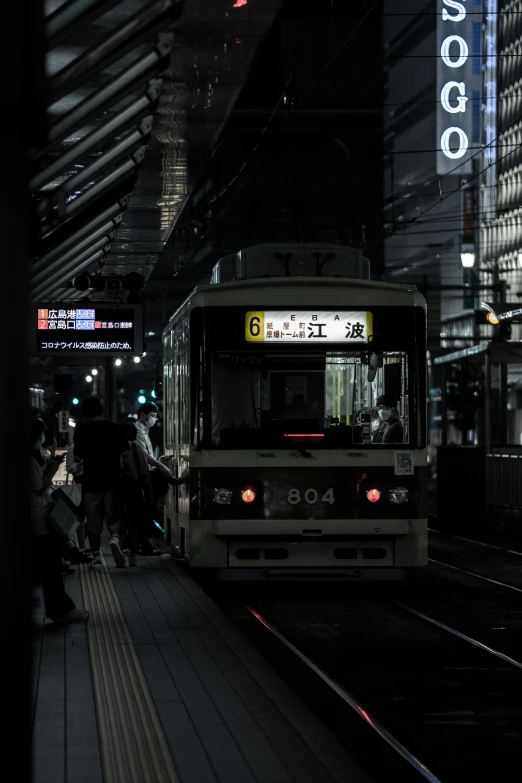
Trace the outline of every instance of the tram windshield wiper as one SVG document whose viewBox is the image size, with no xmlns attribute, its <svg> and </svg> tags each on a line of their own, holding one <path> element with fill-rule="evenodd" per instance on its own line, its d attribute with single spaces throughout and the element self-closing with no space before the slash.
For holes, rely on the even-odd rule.
<svg viewBox="0 0 522 783">
<path fill-rule="evenodd" d="M 308 458 L 314 458 L 312 454 L 299 444 L 290 434 L 283 433 L 283 438 L 287 439 L 291 441 L 293 445 L 295 445 L 296 449 L 303 457 Z"/>
</svg>

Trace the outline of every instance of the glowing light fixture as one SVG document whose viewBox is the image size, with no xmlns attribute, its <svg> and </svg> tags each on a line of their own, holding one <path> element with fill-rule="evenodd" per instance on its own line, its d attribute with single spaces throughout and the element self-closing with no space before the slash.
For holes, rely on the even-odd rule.
<svg viewBox="0 0 522 783">
<path fill-rule="evenodd" d="M 314 433 L 304 434 L 300 433 L 296 434 L 291 433 L 289 434 L 285 434 L 285 437 L 294 438 L 324 438 L 324 433 Z"/>
<path fill-rule="evenodd" d="M 87 375 L 85 379 L 86 381 L 86 382 L 90 383 L 94 380 L 93 379 L 91 375 Z"/>
<path fill-rule="evenodd" d="M 72 399 L 72 404 L 74 405 L 78 405 L 79 403 L 79 399 L 75 397 L 75 398 Z"/>
<path fill-rule="evenodd" d="M 140 364 L 141 358 L 138 356 L 134 356 L 133 359 L 134 363 L 138 364 L 139 362 Z"/>
<path fill-rule="evenodd" d="M 381 494 L 380 490 L 376 489 L 378 488 L 374 488 L 367 491 L 367 498 L 369 502 L 374 503 L 380 500 Z"/>
<path fill-rule="evenodd" d="M 256 494 L 253 489 L 249 488 L 247 488 L 242 492 L 241 497 L 242 501 L 246 503 L 250 503 L 254 501 L 256 496 Z"/>
<path fill-rule="evenodd" d="M 118 357 L 115 361 L 115 366 L 119 367 L 120 366 L 122 365 L 122 360 L 119 358 Z"/>
<path fill-rule="evenodd" d="M 486 316 L 486 320 L 491 324 L 494 325 L 498 325 L 499 323 L 499 319 L 495 313 L 491 311 L 489 312 L 488 312 Z"/>
<path fill-rule="evenodd" d="M 140 395 L 138 398 L 138 402 L 141 404 L 145 404 L 146 402 L 146 398 L 144 395 Z"/>
<path fill-rule="evenodd" d="M 464 268 L 472 268 L 475 263 L 475 252 L 461 252 L 461 263 Z"/>
<path fill-rule="evenodd" d="M 94 368 L 93 368 L 91 372 L 92 377 L 93 376 L 97 376 L 98 374 L 98 369 Z"/>
</svg>

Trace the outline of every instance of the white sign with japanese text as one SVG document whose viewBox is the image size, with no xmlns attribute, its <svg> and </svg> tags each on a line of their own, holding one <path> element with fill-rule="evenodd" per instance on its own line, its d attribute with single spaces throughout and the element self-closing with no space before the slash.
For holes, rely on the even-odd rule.
<svg viewBox="0 0 522 783">
<path fill-rule="evenodd" d="M 245 337 L 248 342 L 301 342 L 314 341 L 328 343 L 368 343 L 372 335 L 372 314 L 368 312 L 352 311 L 260 311 L 247 313 L 245 320 Z"/>
</svg>

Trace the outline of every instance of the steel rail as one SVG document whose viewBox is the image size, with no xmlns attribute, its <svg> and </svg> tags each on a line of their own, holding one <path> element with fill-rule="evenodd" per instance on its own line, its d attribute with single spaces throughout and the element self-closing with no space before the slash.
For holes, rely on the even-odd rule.
<svg viewBox="0 0 522 783">
<path fill-rule="evenodd" d="M 404 604 L 392 598 L 391 602 L 398 606 L 402 609 L 448 632 L 480 649 L 497 657 L 507 663 L 516 667 L 522 670 L 522 663 L 510 657 L 459 631 Z"/>
<path fill-rule="evenodd" d="M 459 536 L 432 528 L 428 528 L 428 532 L 433 532 L 442 535 L 450 536 L 452 538 L 463 541 L 468 543 L 502 551 L 522 557 L 522 552 L 491 544 L 464 537 Z"/>
<path fill-rule="evenodd" d="M 496 585 L 505 588 L 521 593 L 522 593 L 522 589 L 511 584 L 490 578 L 485 576 L 453 565 L 448 563 L 431 558 L 428 558 L 428 561 L 465 574 L 474 578 L 488 582 Z"/>
<path fill-rule="evenodd" d="M 441 783 L 440 779 L 391 734 L 378 720 L 365 709 L 358 700 L 341 685 L 334 680 L 316 664 L 280 633 L 280 631 L 251 607 L 247 606 L 248 611 L 268 630 L 309 668 L 375 731 L 383 739 L 406 761 L 430 783 Z"/>
</svg>

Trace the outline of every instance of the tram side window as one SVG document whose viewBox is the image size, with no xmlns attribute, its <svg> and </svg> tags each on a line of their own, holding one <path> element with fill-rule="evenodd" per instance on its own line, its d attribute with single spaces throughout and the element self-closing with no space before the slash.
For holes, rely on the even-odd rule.
<svg viewBox="0 0 522 783">
<path fill-rule="evenodd" d="M 367 445 L 409 443 L 408 356 L 404 353 L 389 353 L 378 356 L 374 375 L 369 374 L 368 356 L 361 353 L 310 352 L 306 354 L 259 353 L 255 356 L 247 356 L 215 353 L 213 359 L 212 392 L 212 445 L 228 447 L 243 446 L 249 442 L 275 448 L 287 442 L 284 438 L 293 434 L 316 436 L 315 443 L 326 448 L 363 442 Z M 370 423 L 370 439 L 367 430 Z"/>
<path fill-rule="evenodd" d="M 236 364 L 227 357 L 219 357 L 215 358 L 213 369 L 212 422 L 212 445 L 220 445 L 221 431 L 226 430 L 256 428 L 258 387 L 259 379 L 254 366 Z"/>
</svg>

